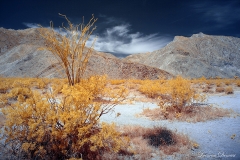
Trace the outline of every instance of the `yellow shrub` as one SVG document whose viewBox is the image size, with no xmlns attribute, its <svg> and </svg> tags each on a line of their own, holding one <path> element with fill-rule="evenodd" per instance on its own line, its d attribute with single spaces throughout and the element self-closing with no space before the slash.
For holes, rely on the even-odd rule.
<svg viewBox="0 0 240 160">
<path fill-rule="evenodd" d="M 102 76 L 95 76 L 87 79 L 83 79 L 84 72 L 86 71 L 88 61 L 93 52 L 93 47 L 95 40 L 89 48 L 85 46 L 95 28 L 93 26 L 96 20 L 93 15 L 88 24 L 82 24 L 76 25 L 72 24 L 66 16 L 59 14 L 67 20 L 69 27 L 62 26 L 62 29 L 69 33 L 63 36 L 54 31 L 53 25 L 51 22 L 51 29 L 46 29 L 42 28 L 38 30 L 42 38 L 45 40 L 46 46 L 40 49 L 51 51 L 59 61 L 62 66 L 68 81 L 68 85 L 63 81 L 60 83 L 53 83 L 53 87 L 50 87 L 51 94 L 43 95 L 36 91 L 32 91 L 33 87 L 40 89 L 47 87 L 47 85 L 37 78 L 34 83 L 31 79 L 26 81 L 19 79 L 12 84 L 12 89 L 1 99 L 2 103 L 9 103 L 11 107 L 5 107 L 2 111 L 6 118 L 3 134 L 5 139 L 5 143 L 13 147 L 13 151 L 18 153 L 23 156 L 22 159 L 66 159 L 73 158 L 96 159 L 102 151 L 114 152 L 118 152 L 122 147 L 126 149 L 126 139 L 120 137 L 120 133 L 115 130 L 115 124 L 100 123 L 99 120 L 102 115 L 108 113 L 120 101 L 124 99 L 126 95 L 126 89 L 122 86 L 115 90 L 106 87 L 106 77 Z M 103 100 L 109 102 L 108 104 L 103 104 Z"/>
<path fill-rule="evenodd" d="M 142 84 L 139 88 L 139 91 L 142 92 L 142 93 L 147 95 L 148 97 L 155 98 L 159 96 L 161 88 L 160 89 L 160 85 L 157 81 L 151 80 L 144 80 Z"/>
<path fill-rule="evenodd" d="M 200 102 L 204 101 L 206 97 L 204 95 L 198 94 L 195 93 L 194 89 L 191 88 L 191 85 L 190 80 L 185 79 L 179 76 L 175 77 L 177 78 L 168 81 L 162 86 L 162 90 L 161 93 L 169 96 L 163 96 L 159 97 L 160 99 L 160 101 L 159 106 L 163 109 L 167 107 L 175 108 L 176 112 L 181 112 L 184 106 L 185 107 L 186 105 L 190 105 L 194 102 Z"/>
<path fill-rule="evenodd" d="M 169 107 L 175 108 L 177 113 L 178 112 L 182 112 L 181 111 L 185 105 L 190 105 L 194 102 L 201 102 L 205 100 L 206 99 L 205 95 L 201 94 L 197 94 L 193 88 L 191 87 L 191 83 L 201 83 L 206 81 L 205 77 L 203 77 L 199 79 L 191 80 L 185 79 L 179 76 L 178 75 L 175 79 L 167 80 L 162 79 L 156 80 L 146 80 L 142 81 L 141 85 L 138 90 L 149 97 L 154 98 L 158 97 L 159 101 L 160 99 L 159 105 L 164 112 Z"/>
<path fill-rule="evenodd" d="M 225 84 L 227 85 L 230 85 L 231 83 L 231 81 L 229 80 L 225 80 Z"/>
<path fill-rule="evenodd" d="M 172 99 L 172 103 L 175 105 L 180 106 L 184 106 L 188 103 L 190 103 L 195 93 L 194 92 L 191 88 L 189 81 L 180 77 L 177 77 L 176 79 L 169 81 L 170 89 L 170 94 Z"/>
<path fill-rule="evenodd" d="M 210 85 L 214 85 L 215 84 L 215 80 L 213 79 L 208 79 L 207 81 L 206 79 L 206 84 Z"/>
<path fill-rule="evenodd" d="M 236 83 L 239 88 L 240 86 L 240 82 L 239 79 Z"/>
<path fill-rule="evenodd" d="M 216 81 L 216 86 L 218 87 L 222 87 L 223 85 L 221 81 L 219 80 Z"/>
<path fill-rule="evenodd" d="M 32 84 L 32 87 L 36 87 L 38 89 L 42 89 L 47 88 L 48 83 L 50 83 L 49 80 L 50 79 L 42 78 L 35 78 L 31 80 Z"/>
<path fill-rule="evenodd" d="M 62 66 L 69 83 L 69 85 L 74 85 L 80 82 L 83 77 L 84 73 L 86 70 L 89 59 L 93 53 L 93 48 L 96 38 L 93 42 L 90 47 L 85 47 L 92 33 L 97 27 L 93 27 L 97 19 L 95 19 L 93 14 L 89 22 L 87 24 L 81 23 L 77 25 L 71 23 L 71 22 L 66 15 L 58 14 L 66 19 L 68 26 L 64 26 L 60 27 L 60 30 L 64 31 L 69 34 L 62 35 L 58 34 L 54 29 L 52 21 L 51 24 L 50 29 L 42 28 L 39 29 L 40 36 L 45 40 L 46 45 L 39 50 L 49 50 L 58 60 Z"/>
<path fill-rule="evenodd" d="M 143 84 L 144 80 L 136 79 L 131 79 L 127 81 L 131 82 L 129 83 L 138 84 Z"/>
<path fill-rule="evenodd" d="M 202 83 L 206 83 L 207 79 L 203 76 L 202 77 L 198 79 L 198 82 Z"/>
<path fill-rule="evenodd" d="M 215 91 L 218 92 L 224 92 L 225 89 L 222 87 L 217 87 Z"/>
<path fill-rule="evenodd" d="M 12 146 L 24 159 L 67 159 L 72 157 L 76 158 L 91 159 L 96 159 L 102 151 L 117 152 L 123 147 L 127 149 L 128 141 L 127 137 L 121 137 L 120 133 L 116 131 L 114 124 L 99 123 L 99 120 L 102 115 L 108 113 L 112 108 L 115 103 L 107 105 L 104 105 L 100 102 L 95 102 L 94 99 L 99 96 L 110 95 L 113 101 L 117 102 L 120 98 L 124 98 L 123 90 L 119 90 L 118 96 L 108 92 L 110 90 L 106 89 L 106 77 L 96 76 L 82 81 L 80 83 L 73 86 L 64 85 L 62 91 L 62 95 L 58 97 L 53 94 L 42 95 L 38 92 L 34 91 L 29 88 L 15 88 L 8 94 L 8 98 L 17 98 L 17 101 L 10 106 L 12 107 L 5 107 L 2 111 L 6 118 L 3 133 L 5 139 L 5 143 Z"/>
<path fill-rule="evenodd" d="M 122 79 L 114 79 L 110 80 L 110 83 L 113 85 L 119 85 L 125 83 L 126 80 Z"/>
<path fill-rule="evenodd" d="M 8 89 L 9 91 L 12 82 L 11 82 L 9 78 L 6 78 L 0 77 L 0 93 L 6 93 L 7 91 Z"/>
<path fill-rule="evenodd" d="M 229 86 L 225 88 L 225 93 L 228 94 L 233 94 L 234 92 L 232 87 L 230 86 Z"/>
</svg>

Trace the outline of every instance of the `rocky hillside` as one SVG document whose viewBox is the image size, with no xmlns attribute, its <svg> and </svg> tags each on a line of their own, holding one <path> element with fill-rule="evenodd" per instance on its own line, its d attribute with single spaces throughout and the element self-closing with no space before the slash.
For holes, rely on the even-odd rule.
<svg viewBox="0 0 240 160">
<path fill-rule="evenodd" d="M 44 40 L 40 37 L 38 33 L 38 29 L 15 30 L 11 30 L 0 28 L 0 76 L 6 76 L 11 77 L 15 76 L 22 77 L 63 77 L 62 69 L 57 60 L 52 55 L 49 51 L 41 51 L 37 49 L 44 46 Z M 90 59 L 85 76 L 88 76 L 98 74 L 107 74 L 111 78 L 130 78 L 143 79 L 147 78 L 154 79 L 161 77 L 171 78 L 172 75 L 160 69 L 133 62 L 123 61 L 114 56 L 110 54 L 94 51 L 93 55 Z"/>
<path fill-rule="evenodd" d="M 199 33 L 200 34 L 195 34 L 188 38 L 189 37 L 176 36 L 173 41 L 163 48 L 159 50 L 149 53 L 137 54 L 131 55 L 125 58 L 125 61 L 132 62 L 136 62 L 161 69 L 166 71 L 174 75 L 181 75 L 185 77 L 191 77 L 193 78 L 205 76 L 206 77 L 227 77 L 231 78 L 234 76 L 240 76 L 240 38 L 229 37 L 225 36 L 212 36 Z"/>
</svg>

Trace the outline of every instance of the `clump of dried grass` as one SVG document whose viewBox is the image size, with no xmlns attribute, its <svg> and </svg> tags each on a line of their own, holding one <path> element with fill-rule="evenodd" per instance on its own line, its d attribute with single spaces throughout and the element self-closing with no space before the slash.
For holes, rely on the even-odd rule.
<svg viewBox="0 0 240 160">
<path fill-rule="evenodd" d="M 236 85 L 239 87 L 240 87 L 240 81 L 237 81 Z"/>
<path fill-rule="evenodd" d="M 205 88 L 203 88 L 202 92 L 207 93 L 210 91 L 207 87 Z"/>
<path fill-rule="evenodd" d="M 224 86 L 222 82 L 216 82 L 216 86 L 219 87 L 223 87 Z"/>
<path fill-rule="evenodd" d="M 188 106 L 184 107 L 181 113 L 176 113 L 176 112 L 173 107 L 169 107 L 165 109 L 167 110 L 161 110 L 160 108 L 150 109 L 144 109 L 142 113 L 140 115 L 150 118 L 152 120 L 174 120 L 191 122 L 195 123 L 197 122 L 201 122 L 205 121 L 219 118 L 223 117 L 227 117 L 231 116 L 232 112 L 231 110 L 212 106 L 208 105 L 205 106 L 197 105 L 196 106 L 192 105 L 193 106 Z"/>
<path fill-rule="evenodd" d="M 231 81 L 230 80 L 226 80 L 225 83 L 226 85 L 230 85 L 231 83 Z"/>
<path fill-rule="evenodd" d="M 226 90 L 222 87 L 217 87 L 215 91 L 220 93 L 225 91 Z"/>
<path fill-rule="evenodd" d="M 214 92 L 210 86 L 210 88 L 208 87 L 204 87 L 202 90 L 203 93 L 214 93 Z"/>
<path fill-rule="evenodd" d="M 131 151 L 122 150 L 122 154 L 121 152 L 115 153 L 107 153 L 107 152 L 102 155 L 102 158 L 108 160 L 117 159 L 115 160 L 126 159 L 126 158 L 130 159 L 132 158 L 142 160 L 150 159 L 156 151 L 153 147 L 149 145 L 147 140 L 143 138 L 143 135 L 147 133 L 148 128 L 146 128 L 139 126 L 126 125 L 118 128 L 121 133 L 122 133 L 122 136 L 128 136 L 130 139 L 131 147 Z"/>
<path fill-rule="evenodd" d="M 158 153 L 168 155 L 173 155 L 177 153 L 179 153 L 183 154 L 189 151 L 192 147 L 193 141 L 192 143 L 186 135 L 185 135 L 174 132 L 163 127 L 146 128 L 139 126 L 133 126 L 127 125 L 120 128 L 119 128 L 124 136 L 129 136 L 133 145 L 134 146 L 132 146 L 135 153 L 134 157 L 138 159 L 149 159 L 154 155 Z"/>
<path fill-rule="evenodd" d="M 225 88 L 225 93 L 228 94 L 233 94 L 234 92 L 232 87 L 230 86 L 229 86 Z"/>
</svg>

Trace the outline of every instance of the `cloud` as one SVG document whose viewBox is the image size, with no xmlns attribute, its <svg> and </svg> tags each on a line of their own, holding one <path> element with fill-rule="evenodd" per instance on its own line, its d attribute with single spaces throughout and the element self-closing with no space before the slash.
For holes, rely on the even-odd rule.
<svg viewBox="0 0 240 160">
<path fill-rule="evenodd" d="M 200 13 L 204 16 L 202 17 L 205 22 L 215 22 L 217 27 L 225 27 L 233 24 L 240 20 L 240 9 L 238 5 L 237 6 L 237 1 L 226 1 L 226 2 L 221 4 L 219 3 L 214 3 L 209 1 L 205 1 L 207 2 L 199 3 L 192 5 L 193 9 L 198 13 Z"/>
<path fill-rule="evenodd" d="M 25 22 L 23 23 L 26 27 L 31 28 L 40 28 L 40 25 L 35 23 L 27 23 Z M 54 30 L 64 36 L 65 35 L 68 33 L 63 29 L 62 30 L 59 28 L 54 28 Z M 50 29 L 50 26 L 43 26 L 41 27 L 48 28 Z"/>
<path fill-rule="evenodd" d="M 166 36 L 159 36 L 157 33 L 148 35 L 144 35 L 144 34 L 138 32 L 134 33 L 130 33 L 130 25 L 126 24 L 121 24 L 123 25 L 116 26 L 110 27 L 112 28 L 107 28 L 103 34 L 98 37 L 96 42 L 95 45 L 95 49 L 99 51 L 106 52 L 116 53 L 131 54 L 138 53 L 149 52 L 160 49 L 161 48 L 167 44 L 167 43 L 172 40 L 168 37 Z"/>
<path fill-rule="evenodd" d="M 39 25 L 35 23 L 29 23 L 23 22 L 24 25 L 29 28 L 39 28 Z"/>
<path fill-rule="evenodd" d="M 154 51 L 160 49 L 172 40 L 169 36 L 161 36 L 157 33 L 146 35 L 143 33 L 137 32 L 133 32 L 130 24 L 121 19 L 113 17 L 109 17 L 105 15 L 100 14 L 99 16 L 103 22 L 99 24 L 101 29 L 105 27 L 102 26 L 106 26 L 102 33 L 97 34 L 98 38 L 95 44 L 95 49 L 99 51 L 106 52 L 114 53 L 127 54 L 141 53 Z"/>
<path fill-rule="evenodd" d="M 100 27 L 103 28 L 103 26 L 110 26 L 110 27 L 102 29 L 103 30 L 99 33 L 91 35 L 88 42 L 87 41 L 87 46 L 91 46 L 92 42 L 93 42 L 95 37 L 97 37 L 97 39 L 94 46 L 94 49 L 98 51 L 119 54 L 129 54 L 140 53 L 151 52 L 159 49 L 163 47 L 172 40 L 169 36 L 161 36 L 157 33 L 146 35 L 142 33 L 138 32 L 132 32 L 130 24 L 118 19 L 101 15 L 101 17 L 106 19 L 101 24 L 100 22 Z M 32 23 L 22 23 L 26 26 L 30 28 L 35 28 L 40 27 L 36 24 Z M 63 35 L 67 34 L 66 33 L 59 30 L 59 28 L 54 29 L 59 33 Z"/>
</svg>

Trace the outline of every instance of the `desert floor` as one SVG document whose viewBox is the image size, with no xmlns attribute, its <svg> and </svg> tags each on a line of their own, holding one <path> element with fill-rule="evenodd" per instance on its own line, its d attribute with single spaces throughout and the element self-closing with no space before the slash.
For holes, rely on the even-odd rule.
<svg viewBox="0 0 240 160">
<path fill-rule="evenodd" d="M 220 118 L 203 122 L 192 123 L 175 121 L 175 120 L 170 121 L 168 120 L 154 120 L 154 121 L 142 116 L 137 115 L 142 112 L 144 108 L 148 108 L 152 109 L 158 107 L 155 102 L 150 103 L 148 102 L 133 102 L 133 104 L 129 104 L 117 105 L 114 110 L 111 114 L 104 115 L 101 120 L 108 122 L 114 122 L 120 126 L 125 125 L 137 125 L 145 127 L 152 127 L 156 126 L 165 127 L 173 131 L 187 135 L 190 139 L 196 141 L 199 145 L 199 149 L 193 149 L 189 152 L 182 154 L 177 154 L 169 156 L 165 156 L 164 159 L 174 159 L 178 157 L 177 159 L 196 159 L 194 158 L 203 159 L 240 159 L 240 115 L 239 117 L 240 109 L 240 91 L 235 91 L 235 93 L 230 95 L 218 94 L 209 95 L 207 103 L 216 106 L 223 108 L 231 109 L 238 114 L 237 116 L 225 117 Z M 160 155 L 156 155 L 151 159 L 160 159 Z M 119 115 L 120 112 L 120 116 L 117 117 L 117 113 Z"/>
</svg>

